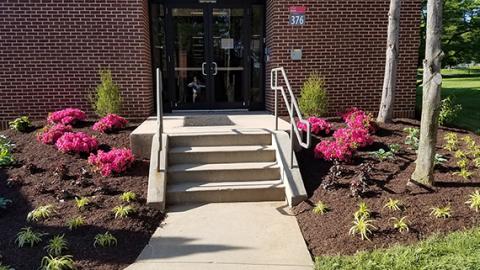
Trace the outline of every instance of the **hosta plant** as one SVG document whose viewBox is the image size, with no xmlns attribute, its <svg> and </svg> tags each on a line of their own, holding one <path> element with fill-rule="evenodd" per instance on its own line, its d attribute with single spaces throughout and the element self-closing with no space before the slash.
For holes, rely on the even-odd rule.
<svg viewBox="0 0 480 270">
<path fill-rule="evenodd" d="M 49 255 L 54 256 L 59 256 L 61 255 L 63 251 L 67 249 L 68 242 L 65 239 L 64 235 L 57 235 L 50 239 L 48 243 L 48 244 L 45 248 L 45 249 Z"/>
<path fill-rule="evenodd" d="M 42 258 L 41 263 L 40 270 L 71 270 L 76 269 L 74 259 L 73 261 L 73 256 L 69 255 L 68 255 L 57 257 L 50 255 L 51 256 L 46 256 Z"/>
<path fill-rule="evenodd" d="M 394 217 L 390 219 L 394 220 L 393 221 L 393 225 L 394 229 L 398 230 L 401 233 L 410 231 L 409 230 L 408 222 L 406 219 L 407 217 L 405 216 L 399 219 Z"/>
<path fill-rule="evenodd" d="M 50 126 L 46 126 L 39 132 L 38 132 L 36 136 L 37 140 L 44 144 L 55 144 L 59 138 L 63 136 L 64 134 L 68 132 L 72 132 L 73 130 L 71 126 L 62 124 L 55 124 L 57 125 Z"/>
<path fill-rule="evenodd" d="M 66 125 L 72 125 L 79 121 L 83 121 L 87 118 L 85 112 L 75 108 L 68 108 L 66 109 L 54 112 L 50 114 L 49 115 L 47 121 L 51 124 L 55 124 L 60 123 Z"/>
<path fill-rule="evenodd" d="M 45 219 L 49 218 L 51 215 L 55 213 L 55 211 L 53 205 L 41 205 L 43 206 L 39 206 L 27 214 L 27 221 L 31 221 L 36 222 Z"/>
<path fill-rule="evenodd" d="M 77 207 L 80 211 L 83 211 L 85 208 L 90 202 L 91 201 L 87 198 L 83 197 L 76 197 L 75 199 L 75 203 Z"/>
<path fill-rule="evenodd" d="M 373 220 L 368 220 L 367 217 L 363 216 L 361 217 L 355 216 L 353 223 L 353 225 L 350 229 L 349 232 L 352 236 L 353 235 L 359 234 L 362 240 L 366 240 L 365 239 L 369 240 L 368 235 L 372 233 L 370 229 L 376 229 L 376 227 L 372 224 Z"/>
<path fill-rule="evenodd" d="M 4 146 L 0 145 L 0 167 L 12 165 L 15 161 L 15 160 L 11 151 L 7 146 Z"/>
<path fill-rule="evenodd" d="M 127 149 L 120 149 L 114 148 L 110 151 L 106 152 L 99 150 L 97 154 L 91 154 L 88 159 L 88 163 L 94 167 L 94 170 L 100 172 L 102 176 L 106 177 L 115 174 L 119 174 L 123 173 L 130 167 L 131 167 L 135 159 L 133 155 L 131 150 Z"/>
<path fill-rule="evenodd" d="M 434 165 L 439 165 L 443 164 L 449 160 L 442 155 L 437 153 L 436 155 L 435 153 L 434 160 Z"/>
<path fill-rule="evenodd" d="M 21 132 L 25 132 L 31 129 L 32 128 L 32 124 L 28 116 L 23 116 L 18 118 L 17 118 L 9 123 L 9 127 L 14 130 Z"/>
<path fill-rule="evenodd" d="M 399 153 L 401 149 L 401 146 L 398 144 L 392 144 L 388 145 L 389 148 L 391 153 L 393 153 L 395 155 Z"/>
<path fill-rule="evenodd" d="M 117 245 L 117 239 L 111 233 L 107 232 L 103 234 L 98 234 L 95 236 L 94 243 L 94 247 L 100 246 L 101 247 L 109 247 Z"/>
<path fill-rule="evenodd" d="M 89 153 L 97 149 L 99 144 L 96 138 L 88 135 L 82 132 L 77 132 L 75 133 L 71 132 L 67 132 L 59 138 L 55 144 L 58 150 L 64 153 Z"/>
<path fill-rule="evenodd" d="M 12 200 L 4 198 L 5 197 L 0 197 L 0 209 L 4 209 L 3 210 L 7 209 L 8 205 L 12 203 Z"/>
<path fill-rule="evenodd" d="M 472 177 L 473 173 L 471 172 L 466 168 L 461 168 L 460 171 L 454 172 L 453 175 L 456 175 L 461 177 L 466 180 L 470 179 Z"/>
<path fill-rule="evenodd" d="M 115 207 L 111 210 L 114 212 L 115 216 L 115 218 L 125 218 L 135 212 L 135 210 L 132 206 L 128 205 L 126 206 L 120 205 Z"/>
<path fill-rule="evenodd" d="M 450 132 L 444 136 L 445 143 L 443 147 L 445 150 L 450 151 L 456 151 L 458 148 L 458 136 L 456 133 Z"/>
<path fill-rule="evenodd" d="M 311 132 L 312 134 L 321 135 L 328 135 L 331 133 L 332 127 L 330 123 L 324 119 L 312 116 L 307 119 L 307 120 L 310 124 L 311 128 Z M 297 127 L 301 130 L 303 131 L 307 131 L 307 127 L 304 123 L 300 122 L 297 122 Z"/>
<path fill-rule="evenodd" d="M 355 218 L 359 218 L 357 219 L 364 218 L 369 218 L 371 213 L 370 210 L 365 202 L 360 202 L 358 206 L 358 210 L 354 213 Z"/>
<path fill-rule="evenodd" d="M 322 201 L 318 201 L 315 205 L 315 206 L 312 211 L 313 211 L 313 213 L 322 215 L 329 211 L 329 209 L 327 205 L 323 202 Z"/>
<path fill-rule="evenodd" d="M 399 200 L 398 199 L 394 199 L 390 198 L 389 199 L 385 205 L 384 204 L 384 208 L 386 208 L 390 210 L 391 211 L 400 211 L 401 209 L 401 204 Z"/>
<path fill-rule="evenodd" d="M 124 202 L 131 202 L 136 200 L 137 196 L 134 192 L 128 191 L 129 192 L 125 192 L 120 195 L 120 200 Z"/>
<path fill-rule="evenodd" d="M 85 219 L 81 216 L 77 216 L 67 221 L 66 225 L 68 226 L 69 230 L 74 230 L 80 227 L 85 225 L 86 223 Z"/>
<path fill-rule="evenodd" d="M 469 200 L 465 202 L 465 203 L 469 205 L 469 207 L 477 212 L 480 210 L 480 191 L 478 190 L 476 190 L 476 191 L 469 195 Z"/>
<path fill-rule="evenodd" d="M 92 128 L 93 130 L 104 133 L 112 132 L 123 128 L 127 125 L 128 121 L 124 118 L 115 114 L 108 114 L 108 115 L 104 117 L 94 124 Z"/>
<path fill-rule="evenodd" d="M 405 128 L 404 130 L 407 134 L 406 138 L 405 139 L 405 144 L 409 145 L 410 146 L 412 150 L 418 150 L 419 142 L 420 130 L 417 128 Z"/>
<path fill-rule="evenodd" d="M 435 207 L 431 208 L 431 215 L 432 215 L 437 218 L 447 218 L 451 217 L 451 208 L 450 206 L 447 206 L 443 207 Z"/>
<path fill-rule="evenodd" d="M 23 248 L 21 247 L 28 246 L 32 247 L 34 246 L 42 241 L 42 237 L 46 234 L 43 233 L 35 232 L 29 227 L 26 227 L 21 229 L 19 233 L 17 233 L 17 238 L 16 236 L 15 243 L 16 243 L 18 247 Z"/>
<path fill-rule="evenodd" d="M 376 151 L 372 152 L 370 152 L 370 156 L 371 155 L 377 159 L 381 161 L 385 161 L 387 159 L 394 159 L 394 155 L 393 153 L 382 148 Z"/>
</svg>

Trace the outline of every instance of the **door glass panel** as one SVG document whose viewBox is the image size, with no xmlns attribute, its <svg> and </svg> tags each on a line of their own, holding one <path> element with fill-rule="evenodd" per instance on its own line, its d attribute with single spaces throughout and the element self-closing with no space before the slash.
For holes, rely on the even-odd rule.
<svg viewBox="0 0 480 270">
<path fill-rule="evenodd" d="M 175 106 L 179 106 L 191 104 L 199 104 L 207 102 L 207 91 L 206 87 L 207 83 L 206 68 L 206 64 L 204 22 L 204 14 L 203 9 L 172 8 L 172 16 L 174 35 L 174 60 L 175 82 Z"/>
<path fill-rule="evenodd" d="M 263 6 L 258 5 L 254 5 L 252 8 L 251 26 L 252 26 L 250 45 L 250 71 L 251 75 L 250 96 L 250 101 L 254 103 L 263 103 L 263 65 L 262 67 L 263 59 L 263 28 L 264 12 Z"/>
<path fill-rule="evenodd" d="M 243 41 L 244 9 L 228 9 L 218 9 L 214 8 L 212 14 L 212 29 L 213 45 L 212 66 L 215 94 L 215 102 L 226 102 L 230 103 L 243 101 L 243 97 L 244 63 L 244 46 Z"/>
</svg>

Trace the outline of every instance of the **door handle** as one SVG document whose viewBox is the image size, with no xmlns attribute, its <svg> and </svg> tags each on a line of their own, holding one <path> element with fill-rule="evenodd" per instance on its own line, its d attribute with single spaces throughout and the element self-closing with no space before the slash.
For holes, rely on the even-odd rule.
<svg viewBox="0 0 480 270">
<path fill-rule="evenodd" d="M 203 62 L 202 65 L 202 73 L 204 76 L 208 76 L 207 75 L 205 72 L 205 68 L 206 62 Z"/>
<path fill-rule="evenodd" d="M 214 66 L 214 73 L 213 74 L 214 76 L 218 74 L 218 66 L 216 62 L 212 62 L 212 63 Z"/>
</svg>

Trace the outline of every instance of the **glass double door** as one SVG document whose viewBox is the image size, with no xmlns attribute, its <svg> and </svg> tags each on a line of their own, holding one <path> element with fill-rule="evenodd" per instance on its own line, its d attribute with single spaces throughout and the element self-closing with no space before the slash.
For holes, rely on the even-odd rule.
<svg viewBox="0 0 480 270">
<path fill-rule="evenodd" d="M 248 9 L 244 7 L 224 7 L 208 4 L 193 6 L 177 6 L 173 5 L 167 8 L 170 13 L 170 38 L 167 37 L 167 43 L 170 42 L 169 68 L 171 74 L 174 79 L 169 86 L 173 109 L 211 109 L 242 108 L 246 107 L 246 88 L 249 79 L 247 70 L 249 66 L 248 61 L 250 38 L 248 23 L 250 19 Z"/>
</svg>

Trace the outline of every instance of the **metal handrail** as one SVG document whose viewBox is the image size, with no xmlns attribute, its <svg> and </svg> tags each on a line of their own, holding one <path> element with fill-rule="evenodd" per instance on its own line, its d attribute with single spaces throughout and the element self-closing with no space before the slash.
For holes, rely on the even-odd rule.
<svg viewBox="0 0 480 270">
<path fill-rule="evenodd" d="M 158 135 L 159 151 L 158 149 L 157 158 L 158 162 L 157 163 L 157 171 L 160 171 L 160 165 L 161 161 L 160 154 L 162 150 L 163 144 L 162 138 L 163 132 L 163 95 L 162 97 L 163 91 L 163 85 L 162 74 L 160 68 L 156 68 L 156 81 L 157 103 L 157 117 Z"/>
<path fill-rule="evenodd" d="M 290 132 L 291 145 L 290 168 L 293 168 L 294 147 L 293 143 L 294 139 L 293 132 L 296 135 L 299 145 L 303 147 L 309 149 L 311 142 L 311 126 L 309 122 L 303 119 L 295 96 L 293 92 L 285 71 L 286 70 L 282 67 L 271 69 L 270 85 L 272 90 L 275 90 L 275 129 L 278 130 L 278 90 L 280 90 L 290 118 L 291 131 Z M 302 137 L 301 132 L 296 125 L 295 116 L 298 118 L 298 122 L 305 124 L 307 128 L 306 135 L 306 142 L 304 142 Z M 286 92 L 284 86 L 278 86 L 278 73 L 281 72 L 282 77 L 288 91 L 288 97 Z"/>
</svg>

